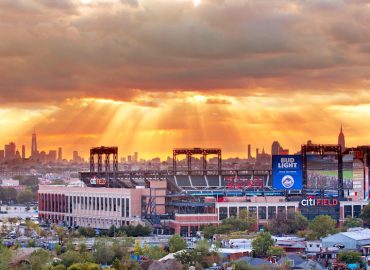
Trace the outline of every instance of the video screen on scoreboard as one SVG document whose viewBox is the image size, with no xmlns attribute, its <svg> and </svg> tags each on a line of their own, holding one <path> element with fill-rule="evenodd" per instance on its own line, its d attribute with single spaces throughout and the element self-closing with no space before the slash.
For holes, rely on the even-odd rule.
<svg viewBox="0 0 370 270">
<path fill-rule="evenodd" d="M 311 155 L 307 155 L 307 187 L 310 189 L 325 189 L 334 190 L 338 188 L 338 159 L 337 155 L 333 154 L 317 155 L 313 154 Z M 353 155 L 343 155 L 343 189 L 353 189 Z"/>
</svg>

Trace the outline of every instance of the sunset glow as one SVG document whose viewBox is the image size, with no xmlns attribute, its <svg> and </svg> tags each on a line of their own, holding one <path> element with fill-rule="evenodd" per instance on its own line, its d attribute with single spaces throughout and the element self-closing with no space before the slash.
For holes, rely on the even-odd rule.
<svg viewBox="0 0 370 270">
<path fill-rule="evenodd" d="M 0 35 L 7 38 L 0 43 L 0 143 L 4 145 L 14 140 L 18 146 L 25 144 L 29 153 L 32 132 L 35 127 L 41 149 L 54 149 L 56 145 L 63 147 L 68 158 L 75 149 L 85 156 L 91 146 L 106 145 L 118 145 L 121 156 L 137 151 L 145 158 L 158 156 L 166 158 L 174 147 L 221 147 L 225 156 L 247 156 L 247 144 L 270 151 L 272 141 L 276 140 L 293 152 L 309 139 L 319 143 L 335 143 L 342 122 L 348 146 L 369 144 L 367 128 L 370 118 L 370 34 L 370 7 L 362 1 L 331 2 L 327 1 L 213 1 L 127 0 L 115 1 L 73 0 L 47 1 L 41 0 L 19 1 L 5 0 L 0 3 Z"/>
</svg>

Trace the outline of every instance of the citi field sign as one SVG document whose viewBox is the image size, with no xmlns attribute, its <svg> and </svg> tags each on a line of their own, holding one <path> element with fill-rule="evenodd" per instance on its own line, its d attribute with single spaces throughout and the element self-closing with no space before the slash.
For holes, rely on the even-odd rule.
<svg viewBox="0 0 370 270">
<path fill-rule="evenodd" d="M 306 207 L 313 206 L 337 206 L 338 204 L 338 200 L 336 199 L 321 199 L 307 198 L 301 200 L 301 205 L 304 206 L 308 206 Z"/>
<path fill-rule="evenodd" d="M 273 189 L 293 189 L 297 190 L 298 189 L 302 189 L 302 173 L 303 175 L 302 166 L 302 157 L 299 155 L 273 155 L 272 159 L 273 179 Z"/>
<path fill-rule="evenodd" d="M 90 179 L 90 184 L 92 185 L 96 185 L 105 186 L 106 184 L 106 180 L 103 178 L 99 178 L 101 179 L 94 177 Z"/>
</svg>

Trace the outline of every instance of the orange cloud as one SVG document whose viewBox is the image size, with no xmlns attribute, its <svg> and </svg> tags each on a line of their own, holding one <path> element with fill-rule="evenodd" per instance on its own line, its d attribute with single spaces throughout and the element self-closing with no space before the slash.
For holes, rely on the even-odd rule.
<svg viewBox="0 0 370 270">
<path fill-rule="evenodd" d="M 202 4 L 195 7 L 192 1 L 149 0 L 93 1 L 88 5 L 76 0 L 33 0 L 29 1 L 5 0 L 0 2 L 0 35 L 4 37 L 0 45 L 0 126 L 2 133 L 0 144 L 14 139 L 19 144 L 27 144 L 34 125 L 40 133 L 40 144 L 47 148 L 65 147 L 67 152 L 77 149 L 86 153 L 90 146 L 102 144 L 119 144 L 122 154 L 137 151 L 147 155 L 168 155 L 173 147 L 188 146 L 220 146 L 230 155 L 245 155 L 247 144 L 269 148 L 271 141 L 278 139 L 284 146 L 297 150 L 306 139 L 323 142 L 335 143 L 339 124 L 343 122 L 349 144 L 367 144 L 366 132 L 363 128 L 368 123 L 370 96 L 367 91 L 370 85 L 370 34 L 370 10 L 368 1 L 353 1 L 333 2 L 321 0 L 311 1 L 221 1 L 202 0 Z"/>
</svg>

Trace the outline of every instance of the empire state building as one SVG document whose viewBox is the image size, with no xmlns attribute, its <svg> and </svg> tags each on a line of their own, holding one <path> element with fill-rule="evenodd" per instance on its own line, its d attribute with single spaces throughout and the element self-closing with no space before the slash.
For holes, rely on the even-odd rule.
<svg viewBox="0 0 370 270">
<path fill-rule="evenodd" d="M 341 124 L 340 134 L 339 132 L 338 139 L 338 144 L 341 145 L 341 151 L 343 152 L 345 149 L 345 138 L 344 134 L 342 130 L 342 126 Z"/>
</svg>

